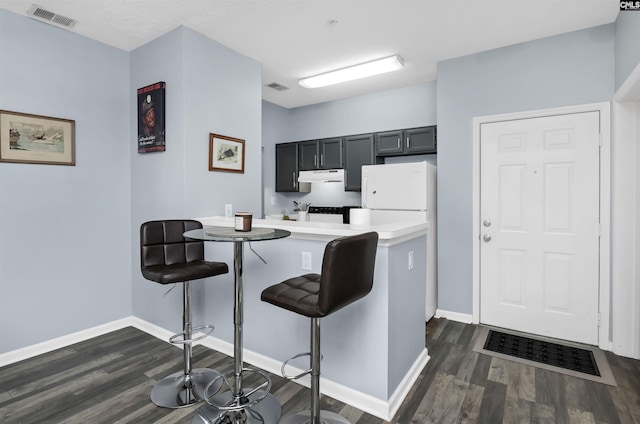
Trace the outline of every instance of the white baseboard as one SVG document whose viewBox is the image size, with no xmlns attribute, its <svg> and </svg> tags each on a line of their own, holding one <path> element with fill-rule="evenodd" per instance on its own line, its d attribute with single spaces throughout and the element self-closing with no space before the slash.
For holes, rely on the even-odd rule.
<svg viewBox="0 0 640 424">
<path fill-rule="evenodd" d="M 411 388 L 430 359 L 426 347 L 416 360 L 388 401 L 382 400 L 327 379 L 321 378 L 322 393 L 333 398 L 386 421 L 391 421 Z M 9 352 L 0 355 L 0 367 L 26 359 L 61 348 L 129 326 L 132 326 L 159 339 L 167 342 L 173 333 L 161 327 L 136 317 L 131 316 L 119 320 L 48 341 Z M 281 362 L 244 348 L 243 355 L 244 362 L 280 376 Z M 234 351 L 233 344 L 211 336 L 206 336 L 199 344 L 232 357 Z M 294 381 L 306 387 L 310 387 L 310 379 L 308 375 Z M 304 370 L 291 366 L 287 372 L 293 375 L 301 374 Z"/>
<path fill-rule="evenodd" d="M 459 322 L 469 324 L 473 322 L 473 318 L 471 314 L 464 314 L 456 312 L 437 309 L 435 316 L 437 318 L 445 318 L 450 320 Z"/>
<path fill-rule="evenodd" d="M 377 416 L 387 421 L 391 421 L 414 384 L 429 361 L 431 359 L 426 348 L 425 348 L 415 362 L 392 395 L 388 402 L 389 408 L 388 415 L 387 417 Z"/>
<path fill-rule="evenodd" d="M 173 336 L 174 333 L 164 328 L 151 323 L 147 321 L 141 319 L 133 316 L 129 318 L 129 325 L 130 325 L 142 331 L 168 343 L 169 343 L 169 338 Z M 180 348 L 184 345 L 176 343 L 177 344 L 171 344 Z"/>
<path fill-rule="evenodd" d="M 0 354 L 0 367 L 4 366 L 61 348 L 126 327 L 134 325 L 133 322 L 134 317 L 131 316 L 91 328 L 53 339 L 15 350 Z"/>
</svg>

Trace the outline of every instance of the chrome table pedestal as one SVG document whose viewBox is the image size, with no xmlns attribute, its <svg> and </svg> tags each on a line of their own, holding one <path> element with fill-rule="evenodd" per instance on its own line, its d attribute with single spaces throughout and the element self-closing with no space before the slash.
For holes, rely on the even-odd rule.
<svg viewBox="0 0 640 424">
<path fill-rule="evenodd" d="M 291 233 L 284 230 L 274 230 L 270 235 L 252 236 L 250 232 L 245 236 L 239 235 L 223 237 L 209 234 L 202 230 L 185 231 L 185 237 L 210 241 L 234 241 L 234 370 L 227 374 L 223 374 L 211 381 L 204 394 L 205 405 L 199 408 L 191 424 L 277 424 L 281 415 L 281 405 L 270 392 L 271 381 L 268 375 L 262 370 L 243 367 L 243 242 L 275 239 L 287 237 Z M 258 373 L 264 382 L 254 388 L 244 387 L 243 382 L 244 373 Z"/>
</svg>

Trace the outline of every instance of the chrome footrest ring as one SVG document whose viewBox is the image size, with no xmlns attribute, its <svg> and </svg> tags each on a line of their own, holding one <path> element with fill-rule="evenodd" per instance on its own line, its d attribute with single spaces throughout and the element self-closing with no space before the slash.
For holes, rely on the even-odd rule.
<svg viewBox="0 0 640 424">
<path fill-rule="evenodd" d="M 282 364 L 281 369 L 281 376 L 286 379 L 291 380 L 295 380 L 311 373 L 312 369 L 310 368 L 295 376 L 290 376 L 285 373 L 285 367 L 293 360 L 305 356 L 311 356 L 311 352 L 306 352 L 304 353 L 300 353 L 293 356 L 288 359 Z M 320 360 L 323 361 L 323 354 L 320 355 Z"/>
<path fill-rule="evenodd" d="M 197 332 L 202 332 L 202 334 L 195 338 L 186 339 L 186 334 L 184 331 L 180 333 L 175 334 L 169 338 L 169 342 L 173 344 L 191 344 L 200 340 L 206 337 L 212 333 L 214 329 L 214 325 L 204 325 L 195 327 L 191 330 L 192 333 Z"/>
<path fill-rule="evenodd" d="M 311 368 L 295 376 L 290 376 L 285 373 L 285 368 L 289 362 L 290 362 L 295 359 L 305 356 L 310 356 L 312 352 L 307 352 L 303 353 L 300 353 L 293 356 L 288 359 L 282 364 L 281 369 L 281 374 L 283 378 L 290 380 L 295 380 L 300 378 L 306 375 L 311 373 Z"/>
<path fill-rule="evenodd" d="M 233 389 L 227 377 L 235 378 L 235 372 L 231 371 L 220 375 L 211 381 L 204 391 L 203 396 L 205 402 L 211 406 L 222 411 L 240 411 L 253 406 L 260 402 L 269 394 L 271 387 L 271 380 L 267 373 L 261 370 L 252 368 L 243 368 L 241 373 L 255 373 L 260 374 L 265 381 L 262 384 L 246 393 L 242 393 L 238 396 L 232 395 L 232 400 L 223 405 L 211 400 L 221 392 L 222 387 L 226 385 L 231 393 L 233 393 Z M 212 386 L 216 387 L 216 383 L 222 378 L 224 384 L 217 385 L 217 389 L 212 393 L 209 392 Z M 249 397 L 260 390 L 263 392 L 256 398 L 250 401 Z"/>
</svg>

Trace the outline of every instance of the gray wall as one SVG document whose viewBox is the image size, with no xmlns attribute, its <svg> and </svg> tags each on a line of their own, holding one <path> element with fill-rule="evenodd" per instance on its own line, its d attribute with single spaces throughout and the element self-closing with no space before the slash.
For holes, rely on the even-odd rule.
<svg viewBox="0 0 640 424">
<path fill-rule="evenodd" d="M 130 166 L 129 99 L 129 55 L 125 52 L 48 25 L 0 9 L 0 109 L 75 120 L 76 166 L 0 163 L 0 354 L 125 317 L 131 315 L 131 261 Z"/>
<path fill-rule="evenodd" d="M 280 193 L 275 193 L 275 144 L 290 141 L 289 135 L 289 110 L 269 102 L 262 101 L 262 132 L 263 154 L 263 209 L 265 214 L 281 213 L 290 212 L 293 207 L 292 203 L 284 204 L 288 200 L 286 196 L 281 196 Z"/>
<path fill-rule="evenodd" d="M 640 62 L 640 47 L 639 43 L 640 37 L 640 12 L 634 11 L 621 11 L 616 21 L 615 32 L 616 41 L 615 48 L 615 89 L 617 90 Z"/>
<path fill-rule="evenodd" d="M 265 154 L 263 179 L 264 183 L 265 214 L 291 212 L 293 208 L 293 200 L 303 201 L 318 205 L 360 205 L 360 193 L 338 191 L 331 188 L 316 189 L 307 194 L 297 193 L 275 193 L 275 143 L 332 137 L 431 125 L 436 125 L 436 81 L 431 81 L 422 84 L 350 98 L 287 110 L 278 106 L 265 102 L 263 108 L 263 141 Z M 418 160 L 418 156 L 411 159 Z"/>
<path fill-rule="evenodd" d="M 477 116 L 606 101 L 610 101 L 613 95 L 614 81 L 614 25 L 610 24 L 440 62 L 438 66 L 438 253 L 438 271 L 439 309 L 466 314 L 472 314 L 472 181 L 472 119 Z"/>
<path fill-rule="evenodd" d="M 167 83 L 166 100 L 166 152 L 138 154 L 132 142 L 132 205 L 131 242 L 132 250 L 137 253 L 139 244 L 138 234 L 140 224 L 145 220 L 218 215 L 224 215 L 224 203 L 232 203 L 235 211 L 247 211 L 261 216 L 261 70 L 259 64 L 187 28 L 179 28 L 131 52 L 131 107 L 135 107 L 135 89 L 162 80 Z M 132 270 L 134 315 L 162 327 L 178 331 L 181 327 L 182 291 L 179 287 L 168 295 L 164 295 L 168 288 L 145 280 L 139 272 L 139 257 L 135 255 Z M 245 173 L 209 172 L 208 167 L 209 132 L 245 140 Z M 206 284 L 193 284 L 193 304 L 194 322 L 202 322 L 206 300 Z M 136 119 L 132 113 L 130 137 L 135 140 Z M 220 300 L 214 299 L 212 305 Z"/>
<path fill-rule="evenodd" d="M 224 214 L 224 203 L 232 203 L 235 209 L 261 214 L 261 89 L 260 64 L 190 30 L 181 27 L 129 53 L 0 9 L 0 72 L 0 109 L 74 119 L 76 124 L 76 167 L 0 163 L 0 354 L 133 315 L 174 331 L 181 327 L 181 290 L 174 290 L 165 297 L 166 288 L 142 279 L 139 269 L 139 226 L 144 220 Z M 136 89 L 158 81 L 167 81 L 166 152 L 137 154 Z M 209 132 L 245 139 L 245 174 L 208 172 Z M 193 306 L 196 320 L 204 315 L 206 285 L 197 285 Z M 35 58 L 47 66 L 33 66 Z"/>
<path fill-rule="evenodd" d="M 422 84 L 329 102 L 292 109 L 290 111 L 289 135 L 292 141 L 339 136 L 422 126 L 436 124 L 436 81 L 431 81 Z"/>
</svg>

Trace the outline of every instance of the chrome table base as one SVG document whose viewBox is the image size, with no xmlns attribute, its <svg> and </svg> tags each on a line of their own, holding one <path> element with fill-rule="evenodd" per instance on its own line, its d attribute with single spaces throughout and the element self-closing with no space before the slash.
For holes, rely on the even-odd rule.
<svg viewBox="0 0 640 424">
<path fill-rule="evenodd" d="M 326 410 L 320 410 L 320 424 L 351 424 L 348 420 L 340 415 Z M 305 411 L 289 416 L 282 420 L 280 424 L 313 424 L 311 418 L 311 411 Z"/>
<path fill-rule="evenodd" d="M 252 406 L 235 411 L 223 411 L 207 404 L 199 408 L 191 424 L 277 424 L 281 414 L 281 408 L 280 404 L 273 395 L 267 394 L 264 399 Z M 227 391 L 211 399 L 220 404 L 233 404 L 233 397 L 230 391 Z M 259 391 L 253 394 L 257 397 L 264 394 Z M 246 389 L 250 392 L 253 389 Z M 250 397 L 249 401 L 253 400 Z"/>
</svg>

